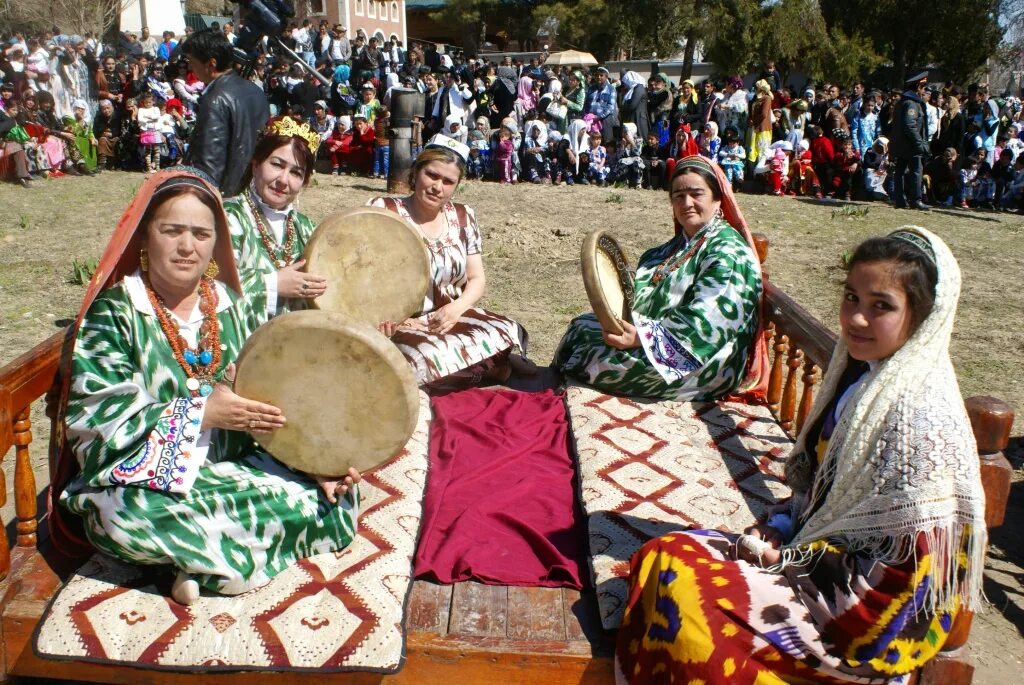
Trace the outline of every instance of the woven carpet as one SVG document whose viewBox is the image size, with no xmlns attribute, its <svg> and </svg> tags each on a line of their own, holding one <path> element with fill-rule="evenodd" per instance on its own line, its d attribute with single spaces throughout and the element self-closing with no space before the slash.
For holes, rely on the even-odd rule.
<svg viewBox="0 0 1024 685">
<path fill-rule="evenodd" d="M 412 559 L 419 531 L 428 462 L 429 400 L 421 394 L 420 420 L 413 437 L 399 456 L 365 477 L 361 485 L 361 510 L 357 538 L 343 551 L 306 558 L 281 573 L 263 588 L 235 597 L 206 595 L 191 606 L 181 606 L 168 597 L 170 576 L 97 554 L 72 576 L 55 599 L 37 634 L 36 650 L 42 657 L 97 662 L 126 663 L 142 667 L 175 670 L 233 670 L 244 669 L 397 672 L 405 661 L 404 611 L 411 584 Z"/>
<path fill-rule="evenodd" d="M 578 459 L 582 502 L 587 519 L 591 566 L 603 626 L 608 629 L 618 628 L 627 596 L 629 560 L 647 539 L 686 528 L 707 528 L 739 532 L 753 523 L 769 504 L 790 494 L 782 479 L 784 461 L 792 444 L 766 408 L 733 403 L 692 403 L 627 399 L 608 395 L 587 387 L 570 386 L 566 392 Z"/>
</svg>

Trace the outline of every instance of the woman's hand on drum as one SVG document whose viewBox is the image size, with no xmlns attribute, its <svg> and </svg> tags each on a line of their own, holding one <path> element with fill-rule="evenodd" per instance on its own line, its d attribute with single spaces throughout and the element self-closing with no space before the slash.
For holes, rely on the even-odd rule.
<svg viewBox="0 0 1024 685">
<path fill-rule="evenodd" d="M 350 467 L 346 476 L 341 478 L 331 477 L 314 476 L 329 502 L 333 504 L 337 504 L 340 497 L 343 497 L 353 485 L 361 481 L 361 475 L 355 467 Z"/>
<path fill-rule="evenodd" d="M 389 321 L 383 321 L 378 324 L 378 330 L 389 338 L 402 330 L 407 330 L 425 332 L 429 330 L 428 325 L 424 319 L 420 318 L 410 318 L 400 323 Z"/>
<path fill-rule="evenodd" d="M 287 298 L 307 298 L 312 299 L 323 295 L 327 287 L 327 278 L 299 270 L 305 265 L 305 260 L 300 260 L 277 271 L 279 296 Z"/>
<path fill-rule="evenodd" d="M 463 307 L 458 301 L 454 301 L 447 304 L 429 314 L 427 318 L 430 332 L 437 335 L 444 335 L 452 329 L 465 311 Z"/>
<path fill-rule="evenodd" d="M 640 347 L 640 343 L 635 326 L 628 322 L 624 321 L 619 321 L 623 329 L 623 333 L 619 334 L 604 332 L 603 336 L 605 343 L 617 349 L 626 350 Z"/>
<path fill-rule="evenodd" d="M 201 430 L 207 430 L 215 428 L 243 431 L 260 434 L 268 434 L 286 424 L 286 420 L 280 409 L 272 405 L 250 400 L 237 395 L 232 388 L 235 375 L 235 364 L 230 364 L 225 373 L 224 382 L 216 384 L 206 403 Z"/>
</svg>

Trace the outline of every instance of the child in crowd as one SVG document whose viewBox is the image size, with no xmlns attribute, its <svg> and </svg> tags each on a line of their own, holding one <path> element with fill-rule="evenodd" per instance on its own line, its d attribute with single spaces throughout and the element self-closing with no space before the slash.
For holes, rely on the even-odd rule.
<svg viewBox="0 0 1024 685">
<path fill-rule="evenodd" d="M 653 130 L 648 135 L 641 153 L 644 162 L 643 181 L 646 187 L 653 189 L 661 189 L 665 181 L 665 162 L 658 132 Z"/>
<path fill-rule="evenodd" d="M 371 127 L 372 127 L 382 105 L 376 97 L 376 90 L 372 83 L 368 81 L 362 85 L 361 92 L 361 100 L 356 109 L 356 114 L 360 114 L 364 116 Z"/>
<path fill-rule="evenodd" d="M 977 176 L 974 191 L 973 207 L 987 209 L 994 209 L 996 193 L 996 183 L 993 176 L 992 167 L 986 162 L 981 162 L 978 167 Z"/>
<path fill-rule="evenodd" d="M 1013 153 L 1009 148 L 1005 147 L 998 153 L 996 161 L 992 168 L 992 175 L 995 185 L 995 207 L 1001 206 L 1001 200 L 1007 186 L 1012 182 L 1014 177 L 1013 164 Z"/>
<path fill-rule="evenodd" d="M 786 139 L 771 144 L 768 171 L 766 175 L 768 183 L 772 190 L 773 195 L 780 196 L 788 190 L 788 171 L 790 164 L 790 156 L 792 152 L 792 143 Z"/>
<path fill-rule="evenodd" d="M 154 99 L 151 93 L 145 91 L 139 98 L 136 118 L 140 130 L 139 143 L 145 164 L 146 173 L 154 173 L 159 170 L 161 138 L 159 131 L 159 124 L 162 114 L 160 108 L 154 105 Z"/>
<path fill-rule="evenodd" d="M 1024 142 L 1020 138 L 1020 128 L 1022 124 L 1017 123 L 1010 125 L 1007 129 L 1007 134 L 1008 138 L 1004 149 L 1008 149 L 1012 152 L 1014 161 L 1019 159 L 1024 149 Z"/>
<path fill-rule="evenodd" d="M 589 135 L 589 145 L 588 154 L 589 164 L 586 178 L 579 180 L 584 184 L 593 183 L 600 186 L 604 186 L 609 173 L 607 148 L 601 144 L 602 140 L 601 132 L 591 131 Z"/>
<path fill-rule="evenodd" d="M 863 159 L 864 175 L 863 179 L 865 190 L 871 199 L 878 200 L 888 200 L 888 195 L 886 188 L 889 167 L 888 150 L 889 139 L 880 135 L 865 153 Z"/>
<path fill-rule="evenodd" d="M 789 170 L 790 182 L 790 190 L 805 196 L 814 196 L 819 199 L 823 198 L 822 189 L 818 177 L 813 167 L 810 149 L 810 142 L 806 139 L 800 139 L 798 149 L 798 154 L 794 154 Z"/>
<path fill-rule="evenodd" d="M 387 107 L 381 106 L 378 110 L 373 126 L 375 135 L 375 147 L 373 169 L 373 177 L 386 179 L 389 175 L 390 161 L 390 144 L 388 136 L 388 129 L 390 125 L 390 113 Z"/>
<path fill-rule="evenodd" d="M 840 142 L 840 149 L 833 157 L 831 166 L 832 180 L 832 196 L 838 199 L 851 200 L 854 182 L 859 174 L 861 160 L 859 155 L 853 148 L 852 140 L 848 137 L 841 137 Z"/>
<path fill-rule="evenodd" d="M 524 172 L 527 180 L 534 184 L 540 184 L 544 178 L 548 176 L 549 172 L 546 161 L 547 142 L 541 123 L 537 122 L 528 125 L 527 134 L 522 143 L 523 163 Z"/>
<path fill-rule="evenodd" d="M 486 159 L 482 153 L 485 150 L 489 151 L 485 134 L 481 129 L 475 128 L 468 133 L 467 142 L 470 149 L 469 158 L 467 162 L 467 177 L 471 179 L 481 180 L 485 177 L 486 163 Z"/>
<path fill-rule="evenodd" d="M 553 183 L 563 184 L 570 186 L 575 185 L 576 175 L 576 169 L 577 157 L 573 150 L 569 134 L 561 135 L 561 139 L 557 144 L 556 148 L 557 164 L 557 174 L 553 175 Z"/>
<path fill-rule="evenodd" d="M 331 162 L 333 175 L 340 175 L 343 162 L 343 149 L 347 131 L 350 125 L 350 118 L 347 116 L 340 116 L 336 121 L 334 128 L 332 132 L 325 142 Z"/>
<path fill-rule="evenodd" d="M 161 108 L 163 112 L 158 123 L 158 128 L 163 139 L 168 165 L 173 165 L 185 155 L 184 141 L 188 139 L 188 126 L 184 116 L 182 102 L 176 98 L 172 98 Z"/>
<path fill-rule="evenodd" d="M 718 161 L 732 187 L 734 192 L 737 192 L 744 179 L 744 170 L 746 155 L 745 149 L 739 142 L 733 130 L 729 129 L 726 133 L 726 142 L 718 151 Z"/>
<path fill-rule="evenodd" d="M 970 155 L 966 157 L 965 162 L 960 171 L 959 194 L 959 206 L 964 209 L 968 209 L 974 199 L 978 173 L 979 162 L 976 155 Z"/>
<path fill-rule="evenodd" d="M 548 132 L 544 155 L 547 168 L 548 179 L 551 183 L 556 184 L 560 183 L 563 175 L 563 167 L 560 161 L 559 154 L 559 150 L 563 137 L 561 133 L 556 130 Z"/>
<path fill-rule="evenodd" d="M 698 144 L 699 154 L 713 161 L 717 159 L 718 152 L 722 142 L 718 135 L 718 124 L 710 120 L 703 128 L 698 137 Z"/>
<path fill-rule="evenodd" d="M 627 122 L 623 127 L 621 150 L 614 167 L 614 183 L 625 182 L 629 187 L 639 190 L 643 182 L 644 163 L 642 155 L 643 143 L 639 140 L 636 124 Z"/>
<path fill-rule="evenodd" d="M 1007 210 L 1017 207 L 1018 209 L 1024 208 L 1024 155 L 1018 155 L 1013 166 L 1013 179 L 1006 187 L 1000 200 L 1001 208 Z"/>
<path fill-rule="evenodd" d="M 823 187 L 832 187 L 831 168 L 835 151 L 831 139 L 825 135 L 821 127 L 815 125 L 810 127 L 810 148 L 812 160 L 812 165 L 819 180 Z"/>
<path fill-rule="evenodd" d="M 496 172 L 499 181 L 504 184 L 516 183 L 514 160 L 516 147 L 513 138 L 516 131 L 514 122 L 505 121 L 501 126 L 498 132 L 497 146 L 494 152 Z"/>
</svg>

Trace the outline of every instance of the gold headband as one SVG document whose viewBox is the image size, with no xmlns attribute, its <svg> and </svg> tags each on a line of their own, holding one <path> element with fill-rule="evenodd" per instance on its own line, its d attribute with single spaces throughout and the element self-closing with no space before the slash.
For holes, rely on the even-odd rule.
<svg viewBox="0 0 1024 685">
<path fill-rule="evenodd" d="M 288 137 L 299 137 L 305 140 L 312 153 L 315 155 L 321 143 L 321 137 L 306 122 L 300 123 L 288 116 L 284 116 L 270 124 L 267 130 L 267 134 Z"/>
</svg>

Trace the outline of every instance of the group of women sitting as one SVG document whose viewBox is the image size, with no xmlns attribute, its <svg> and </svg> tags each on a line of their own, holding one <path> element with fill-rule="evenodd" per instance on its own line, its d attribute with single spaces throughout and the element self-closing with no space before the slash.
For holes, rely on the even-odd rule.
<svg viewBox="0 0 1024 685">
<path fill-rule="evenodd" d="M 795 496 L 773 509 L 771 519 L 745 532 L 687 531 L 652 540 L 632 560 L 632 590 L 615 655 L 620 682 L 873 682 L 905 675 L 938 652 L 957 612 L 978 606 L 985 530 L 975 447 L 947 350 L 960 286 L 957 264 L 941 240 L 924 229 L 907 228 L 862 244 L 849 260 L 840 316 L 841 337 L 821 392 L 786 469 Z M 310 178 L 320 137 L 306 126 L 284 119 L 272 121 L 255 151 L 245 192 L 223 202 L 213 185 L 185 167 L 149 177 L 119 222 L 78 315 L 72 354 L 65 356 L 56 446 L 54 537 L 65 547 L 76 541 L 133 563 L 173 567 L 172 597 L 184 604 L 197 600 L 201 589 L 232 595 L 258 587 L 300 558 L 344 548 L 356 534 L 359 472 L 312 478 L 276 462 L 247 435 L 271 432 L 288 421 L 278 408 L 233 393 L 234 363 L 245 340 L 263 322 L 286 311 L 303 308 L 332 285 L 306 270 L 301 257 L 315 225 L 294 206 Z M 619 335 L 605 333 L 589 313 L 572 321 L 552 364 L 563 374 L 613 394 L 678 401 L 764 397 L 766 361 L 762 328 L 762 276 L 749 231 L 720 169 L 697 155 L 680 160 L 670 182 L 675 235 L 639 259 L 632 316 Z M 407 218 L 427 246 L 434 280 L 420 316 L 379 325 L 407 357 L 421 386 L 431 391 L 506 380 L 512 372 L 531 373 L 525 330 L 517 322 L 477 307 L 486 287 L 480 233 L 473 210 L 451 201 L 470 157 L 464 145 L 440 135 L 419 155 L 411 172 L 411 196 L 370 200 Z"/>
</svg>

